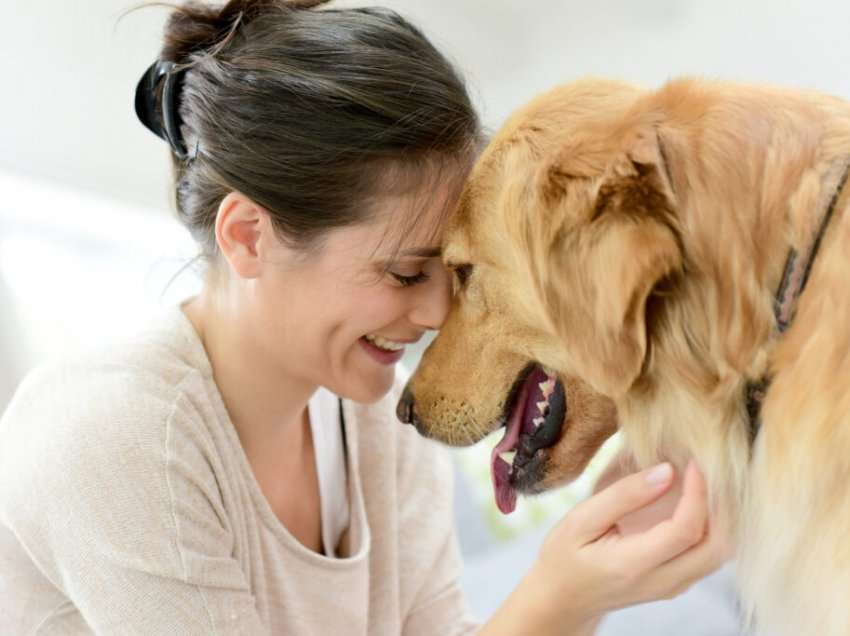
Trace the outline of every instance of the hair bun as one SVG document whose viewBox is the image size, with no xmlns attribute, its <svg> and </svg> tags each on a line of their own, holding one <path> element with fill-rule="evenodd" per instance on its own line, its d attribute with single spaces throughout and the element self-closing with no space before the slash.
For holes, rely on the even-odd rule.
<svg viewBox="0 0 850 636">
<path fill-rule="evenodd" d="M 283 4 L 285 4 L 290 7 L 298 9 L 310 9 L 320 5 L 328 3 L 331 0 L 289 0 Z"/>
<path fill-rule="evenodd" d="M 200 2 L 190 1 L 176 7 L 170 16 L 165 26 L 164 44 L 160 59 L 178 64 L 188 63 L 191 54 L 205 51 L 217 52 L 231 39 L 238 26 L 245 24 L 257 16 L 267 11 L 294 9 L 298 10 L 310 9 L 327 3 L 331 0 L 231 0 L 223 6 L 212 6 Z"/>
</svg>

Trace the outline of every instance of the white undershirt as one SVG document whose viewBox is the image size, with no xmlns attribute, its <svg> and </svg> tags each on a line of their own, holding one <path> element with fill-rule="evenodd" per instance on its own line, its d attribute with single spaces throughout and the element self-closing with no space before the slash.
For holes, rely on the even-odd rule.
<svg viewBox="0 0 850 636">
<path fill-rule="evenodd" d="M 337 396 L 321 386 L 308 401 L 308 411 L 313 441 L 320 496 L 321 520 L 321 531 L 325 554 L 329 557 L 337 557 L 337 547 L 343 534 L 349 525 L 349 503 L 346 462 L 339 412 L 339 402 Z"/>
</svg>

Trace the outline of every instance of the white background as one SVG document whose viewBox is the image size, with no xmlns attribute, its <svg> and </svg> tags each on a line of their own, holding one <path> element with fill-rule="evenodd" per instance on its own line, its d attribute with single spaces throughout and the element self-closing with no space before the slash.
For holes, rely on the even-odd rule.
<svg viewBox="0 0 850 636">
<path fill-rule="evenodd" d="M 393 7 L 419 24 L 457 63 L 468 78 L 487 125 L 496 126 L 510 110 L 549 86 L 590 74 L 614 77 L 655 86 L 676 75 L 690 74 L 812 87 L 845 96 L 850 95 L 850 37 L 850 3 L 836 0 L 640 0 L 387 0 L 375 3 Z M 155 59 L 165 10 L 150 7 L 118 20 L 120 13 L 135 4 L 128 0 L 52 0 L 24 1 L 2 0 L 0 50 L 0 163 L 2 169 L 46 177 L 147 206 L 166 208 L 168 175 L 165 147 L 135 121 L 131 97 L 140 74 Z M 345 0 L 338 5 L 367 4 Z"/>
</svg>

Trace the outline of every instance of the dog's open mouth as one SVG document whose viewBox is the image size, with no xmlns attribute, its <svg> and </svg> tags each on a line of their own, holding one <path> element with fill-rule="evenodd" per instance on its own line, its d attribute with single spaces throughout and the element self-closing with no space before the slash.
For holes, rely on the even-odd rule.
<svg viewBox="0 0 850 636">
<path fill-rule="evenodd" d="M 509 514 L 515 509 L 517 494 L 517 474 L 533 460 L 537 451 L 551 446 L 559 439 L 566 413 L 566 399 L 563 384 L 555 377 L 539 366 L 533 366 L 530 371 L 526 370 L 527 375 L 509 406 L 504 435 L 491 454 L 491 478 L 498 508 L 504 514 Z"/>
</svg>

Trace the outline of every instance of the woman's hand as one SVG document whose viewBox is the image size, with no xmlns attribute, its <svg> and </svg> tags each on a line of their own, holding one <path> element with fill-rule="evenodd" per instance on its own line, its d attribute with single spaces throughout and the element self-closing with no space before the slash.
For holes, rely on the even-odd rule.
<svg viewBox="0 0 850 636">
<path fill-rule="evenodd" d="M 671 485 L 660 497 L 643 507 L 620 518 L 616 525 L 621 534 L 632 534 L 646 530 L 664 520 L 671 518 L 681 497 L 683 483 L 680 475 L 675 475 Z M 612 460 L 598 478 L 593 489 L 594 494 L 603 490 L 620 479 L 638 471 L 634 458 L 630 453 L 622 451 Z"/>
<path fill-rule="evenodd" d="M 589 634 L 607 611 L 647 601 L 672 598 L 720 566 L 730 556 L 724 523 L 719 519 L 710 520 L 705 482 L 696 465 L 691 461 L 684 472 L 680 496 L 672 512 L 663 506 L 650 510 L 677 482 L 671 464 L 663 464 L 620 479 L 577 506 L 552 530 L 543 545 L 538 560 L 520 585 L 483 634 Z"/>
</svg>

